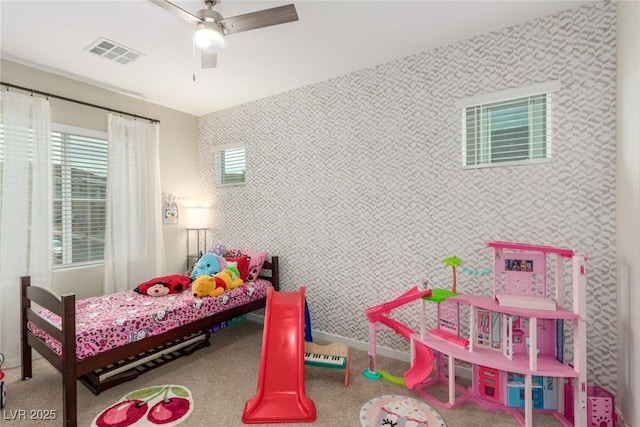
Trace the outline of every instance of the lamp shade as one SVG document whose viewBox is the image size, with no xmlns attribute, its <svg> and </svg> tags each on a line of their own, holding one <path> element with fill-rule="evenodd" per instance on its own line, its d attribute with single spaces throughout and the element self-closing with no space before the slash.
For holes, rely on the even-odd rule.
<svg viewBox="0 0 640 427">
<path fill-rule="evenodd" d="M 187 229 L 205 229 L 209 227 L 209 219 L 210 209 L 202 207 L 188 207 L 187 210 Z"/>
<path fill-rule="evenodd" d="M 201 49 L 211 51 L 224 49 L 226 45 L 225 39 L 221 29 L 216 23 L 206 22 L 198 23 L 195 33 L 195 44 Z"/>
</svg>

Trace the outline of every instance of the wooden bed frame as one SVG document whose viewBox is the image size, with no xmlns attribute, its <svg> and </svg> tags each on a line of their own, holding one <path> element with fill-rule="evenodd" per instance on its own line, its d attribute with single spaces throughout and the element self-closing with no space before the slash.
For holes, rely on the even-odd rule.
<svg viewBox="0 0 640 427">
<path fill-rule="evenodd" d="M 31 277 L 21 277 L 21 322 L 22 380 L 32 378 L 32 348 L 49 361 L 62 374 L 63 392 L 63 410 L 64 426 L 77 427 L 77 380 L 112 364 L 144 354 L 173 342 L 209 329 L 221 323 L 266 306 L 266 297 L 213 315 L 150 337 L 80 360 L 76 360 L 75 294 L 68 294 L 59 296 L 44 288 L 31 284 Z M 260 278 L 269 280 L 277 291 L 279 287 L 279 261 L 277 256 L 272 256 L 270 261 L 266 261 L 260 273 Z M 30 321 L 61 343 L 62 355 L 58 354 L 30 331 L 26 325 Z M 45 308 L 61 317 L 61 326 L 57 327 L 42 317 L 30 307 L 32 302 Z"/>
</svg>

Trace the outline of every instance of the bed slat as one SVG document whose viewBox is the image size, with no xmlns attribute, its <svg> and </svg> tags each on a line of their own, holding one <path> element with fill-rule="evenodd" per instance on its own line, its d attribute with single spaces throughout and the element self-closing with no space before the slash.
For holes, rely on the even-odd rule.
<svg viewBox="0 0 640 427">
<path fill-rule="evenodd" d="M 42 329 L 55 339 L 62 343 L 63 337 L 61 328 L 58 328 L 43 318 L 41 317 L 30 308 L 26 309 L 26 316 L 28 320 L 35 324 L 38 328 Z"/>
<path fill-rule="evenodd" d="M 48 360 L 56 369 L 62 373 L 63 371 L 62 361 L 59 355 L 45 344 L 37 337 L 33 335 L 29 334 L 27 340 L 28 344 L 40 354 Z"/>
<path fill-rule="evenodd" d="M 266 260 L 258 277 L 269 281 L 277 292 L 279 289 L 279 256 L 272 256 L 270 260 Z M 263 274 L 263 271 L 269 271 L 270 275 Z"/>
<path fill-rule="evenodd" d="M 144 372 L 163 365 L 173 360 L 190 354 L 199 349 L 210 345 L 209 340 L 210 333 L 207 331 L 201 331 L 167 343 L 134 356 L 115 362 L 104 368 L 96 370 L 81 376 L 78 379 L 96 395 L 112 387 L 121 383 L 135 378 Z"/>
</svg>

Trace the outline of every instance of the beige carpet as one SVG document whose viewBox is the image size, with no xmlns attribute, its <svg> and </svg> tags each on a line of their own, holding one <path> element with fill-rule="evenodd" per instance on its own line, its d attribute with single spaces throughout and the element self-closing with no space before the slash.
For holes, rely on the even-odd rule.
<svg viewBox="0 0 640 427">
<path fill-rule="evenodd" d="M 78 382 L 78 418 L 80 426 L 89 426 L 96 415 L 131 391 L 162 384 L 180 384 L 191 391 L 195 404 L 193 412 L 180 426 L 208 427 L 215 426 L 242 426 L 241 418 L 246 401 L 256 394 L 262 338 L 262 324 L 246 321 L 212 335 L 210 347 L 156 369 L 133 380 L 110 389 L 96 396 Z M 395 394 L 421 399 L 417 393 L 384 381 L 368 381 L 361 373 L 369 365 L 366 352 L 352 349 L 351 379 L 348 387 L 344 387 L 344 370 L 306 366 L 306 394 L 316 403 L 317 419 L 314 424 L 294 424 L 314 426 L 358 427 L 360 410 L 363 404 L 376 396 Z M 33 379 L 21 381 L 19 368 L 7 370 L 5 380 L 8 392 L 7 405 L 1 413 L 0 422 L 2 426 L 26 427 L 57 426 L 62 424 L 61 376 L 45 359 L 38 359 L 34 364 Z M 465 404 L 455 410 L 448 410 L 434 407 L 449 427 L 478 426 L 518 426 L 517 422 L 507 414 L 486 410 L 473 404 Z M 54 410 L 59 414 L 57 421 L 40 422 L 7 420 L 17 410 Z M 408 363 L 379 356 L 378 367 L 398 376 L 408 369 Z M 534 415 L 534 425 L 548 427 L 561 425 L 549 415 Z M 442 388 L 442 399 L 446 395 L 446 389 Z"/>
</svg>

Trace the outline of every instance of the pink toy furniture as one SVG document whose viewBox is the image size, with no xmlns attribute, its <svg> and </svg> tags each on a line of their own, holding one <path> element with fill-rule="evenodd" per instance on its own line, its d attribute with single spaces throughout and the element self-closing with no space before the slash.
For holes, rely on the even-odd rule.
<svg viewBox="0 0 640 427">
<path fill-rule="evenodd" d="M 615 427 L 616 419 L 614 397 L 610 392 L 598 386 L 594 385 L 588 387 L 587 394 L 587 416 L 589 424 L 587 425 L 590 427 Z"/>
<path fill-rule="evenodd" d="M 398 321 L 388 317 L 392 310 L 431 295 L 431 289 L 420 289 L 417 287 L 413 287 L 398 297 L 390 301 L 366 309 L 365 313 L 369 322 L 370 341 L 369 354 L 369 369 L 363 372 L 366 378 L 371 379 L 379 379 L 384 376 L 381 370 L 379 373 L 376 366 L 376 332 L 379 327 L 383 326 L 388 327 L 409 341 L 414 331 L 406 325 Z M 431 351 L 428 347 L 423 346 L 415 347 L 412 352 L 412 363 L 411 367 L 404 375 L 402 379 L 394 379 L 394 382 L 406 384 L 410 389 L 415 384 L 423 383 L 429 376 L 433 368 L 434 361 Z M 392 376 L 385 373 L 386 377 L 391 378 Z"/>
<path fill-rule="evenodd" d="M 491 241 L 486 244 L 493 252 L 493 296 L 457 294 L 442 301 L 432 299 L 437 305 L 436 328 L 429 331 L 425 326 L 426 300 L 421 311 L 421 331 L 411 335 L 412 355 L 417 345 L 433 349 L 435 374 L 425 382 L 414 387 L 430 403 L 452 410 L 468 400 L 491 409 L 509 413 L 523 426 L 533 426 L 533 411 L 551 413 L 564 426 L 592 427 L 587 421 L 586 342 L 586 257 L 576 255 L 568 249 L 517 243 Z M 455 382 L 455 362 L 466 362 L 472 366 L 472 383 L 470 387 L 464 387 Z M 572 366 L 564 362 L 565 322 L 573 325 L 573 355 Z M 565 263 L 570 264 L 573 302 L 568 308 L 564 304 Z M 430 386 L 436 383 L 448 384 L 448 401 L 444 403 L 428 392 Z M 547 283 L 548 262 L 554 262 L 555 283 Z M 565 379 L 572 380 L 570 400 L 566 400 Z M 468 330 L 466 334 L 460 320 L 461 315 L 468 316 Z"/>
<path fill-rule="evenodd" d="M 587 413 L 588 427 L 616 427 L 617 415 L 615 412 L 615 400 L 613 394 L 597 385 L 587 386 Z M 570 410 L 573 397 L 573 387 L 570 378 L 565 385 L 565 398 L 566 416 L 572 423 L 574 419 L 573 414 Z"/>
</svg>

